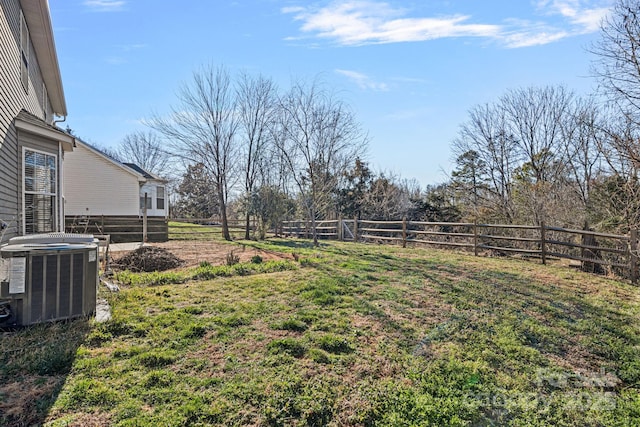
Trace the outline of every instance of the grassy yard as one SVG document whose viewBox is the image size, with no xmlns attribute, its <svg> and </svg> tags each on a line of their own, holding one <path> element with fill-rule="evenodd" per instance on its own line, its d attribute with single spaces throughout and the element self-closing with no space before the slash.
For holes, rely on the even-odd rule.
<svg viewBox="0 0 640 427">
<path fill-rule="evenodd" d="M 169 239 L 188 240 L 216 240 L 222 243 L 220 238 L 221 232 L 221 225 L 203 225 L 181 222 L 169 221 Z M 237 239 L 244 238 L 245 234 L 244 228 L 234 227 L 230 227 L 229 231 L 232 238 Z"/>
<path fill-rule="evenodd" d="M 637 426 L 640 422 L 640 305 L 638 287 L 560 267 L 515 260 L 480 258 L 452 252 L 333 242 L 314 248 L 304 241 L 274 239 L 264 243 L 243 243 L 271 251 L 294 253 L 296 260 L 273 264 L 268 268 L 245 265 L 221 273 L 210 265 L 197 267 L 213 273 L 198 276 L 195 270 L 151 275 L 124 275 L 128 284 L 118 293 L 108 295 L 114 318 L 105 324 L 81 321 L 40 326 L 3 335 L 0 347 L 0 406 L 5 424 L 47 422 L 49 426 L 85 425 L 151 426 L 205 425 L 238 426 L 333 425 L 427 426 Z M 10 411 L 11 403 L 19 404 L 21 395 L 23 408 L 30 401 L 25 412 Z"/>
</svg>

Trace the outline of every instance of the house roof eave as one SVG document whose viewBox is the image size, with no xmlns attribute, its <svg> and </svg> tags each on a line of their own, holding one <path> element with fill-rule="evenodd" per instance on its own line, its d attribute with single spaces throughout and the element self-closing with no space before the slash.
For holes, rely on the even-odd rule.
<svg viewBox="0 0 640 427">
<path fill-rule="evenodd" d="M 20 131 L 26 132 L 32 134 L 51 140 L 59 142 L 62 146 L 64 151 L 72 151 L 76 144 L 76 139 L 72 136 L 66 133 L 23 111 L 14 120 L 15 127 Z"/>
<path fill-rule="evenodd" d="M 67 110 L 59 65 L 56 50 L 49 8 L 47 0 L 20 0 L 21 5 L 29 31 L 32 43 L 39 63 L 43 78 L 54 113 L 59 116 L 67 116 Z"/>
</svg>

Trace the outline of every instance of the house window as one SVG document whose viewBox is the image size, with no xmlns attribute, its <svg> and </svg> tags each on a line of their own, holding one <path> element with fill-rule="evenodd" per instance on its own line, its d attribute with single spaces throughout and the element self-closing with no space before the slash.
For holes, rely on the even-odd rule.
<svg viewBox="0 0 640 427">
<path fill-rule="evenodd" d="M 56 230 L 57 184 L 57 156 L 49 154 L 24 149 L 23 181 L 24 225 L 24 230 L 26 234 L 51 232 Z"/>
<path fill-rule="evenodd" d="M 157 186 L 159 187 L 156 187 L 156 209 L 160 210 L 164 210 L 165 208 L 165 188 L 161 186 Z"/>
<path fill-rule="evenodd" d="M 21 13 L 20 26 L 20 39 L 21 61 L 21 79 L 24 90 L 28 93 L 29 83 L 29 72 L 28 68 L 29 60 L 29 32 L 23 12 Z"/>
<path fill-rule="evenodd" d="M 148 210 L 152 209 L 152 198 L 148 195 L 147 194 L 146 201 L 146 209 Z M 144 194 L 140 196 L 140 208 L 141 210 L 145 208 L 145 196 Z"/>
</svg>

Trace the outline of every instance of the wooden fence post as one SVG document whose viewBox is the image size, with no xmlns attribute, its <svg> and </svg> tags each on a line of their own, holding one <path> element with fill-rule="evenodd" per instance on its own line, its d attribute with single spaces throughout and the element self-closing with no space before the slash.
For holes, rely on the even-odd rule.
<svg viewBox="0 0 640 427">
<path fill-rule="evenodd" d="M 339 215 L 337 221 L 337 236 L 339 241 L 343 241 L 344 240 L 343 235 L 343 231 L 344 233 L 343 226 L 342 217 L 343 216 Z"/>
<path fill-rule="evenodd" d="M 546 247 L 546 229 L 544 221 L 541 221 L 540 226 L 541 251 L 542 264 L 545 265 L 546 263 L 547 248 Z"/>
<path fill-rule="evenodd" d="M 406 216 L 404 216 L 402 222 L 402 247 L 405 248 L 406 248 L 407 238 L 407 220 Z"/>
<path fill-rule="evenodd" d="M 478 219 L 474 220 L 473 230 L 474 238 L 473 244 L 474 246 L 474 256 L 478 257 L 478 229 L 477 220 Z"/>
<path fill-rule="evenodd" d="M 356 216 L 354 217 L 353 238 L 354 242 L 357 243 L 358 241 L 358 217 Z"/>
<path fill-rule="evenodd" d="M 630 229 L 630 273 L 632 283 L 637 284 L 638 274 L 638 229 Z"/>
</svg>

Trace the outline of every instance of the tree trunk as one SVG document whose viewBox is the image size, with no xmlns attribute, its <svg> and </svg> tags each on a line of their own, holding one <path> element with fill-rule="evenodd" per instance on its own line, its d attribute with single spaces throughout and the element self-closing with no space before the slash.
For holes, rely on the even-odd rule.
<svg viewBox="0 0 640 427">
<path fill-rule="evenodd" d="M 317 232 L 316 214 L 315 203 L 312 207 L 312 219 L 311 217 L 312 222 L 312 226 L 313 242 L 314 246 L 319 246 Z"/>
<path fill-rule="evenodd" d="M 227 216 L 226 207 L 226 202 L 224 194 L 224 190 L 219 188 L 218 193 L 220 208 L 221 217 L 222 231 L 222 235 L 225 240 L 230 241 L 232 240 L 230 235 Z"/>
<path fill-rule="evenodd" d="M 250 214 L 251 213 L 247 212 L 245 218 L 245 240 L 249 240 L 250 238 Z"/>
</svg>

